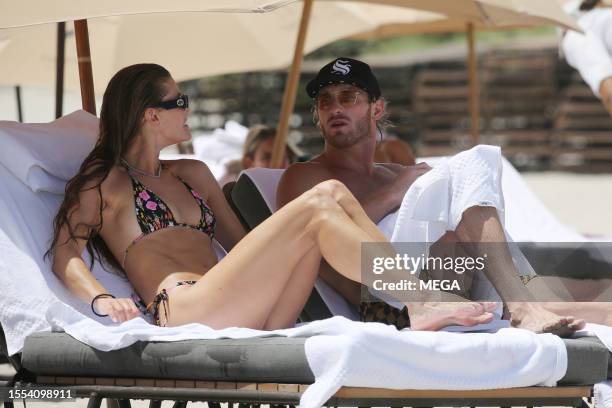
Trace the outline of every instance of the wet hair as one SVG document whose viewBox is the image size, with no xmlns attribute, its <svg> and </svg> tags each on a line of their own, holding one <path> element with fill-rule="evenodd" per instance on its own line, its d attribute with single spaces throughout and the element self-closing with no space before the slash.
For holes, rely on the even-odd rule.
<svg viewBox="0 0 612 408">
<path fill-rule="evenodd" d="M 110 81 L 103 96 L 99 125 L 99 136 L 93 149 L 84 160 L 75 176 L 66 185 L 64 199 L 54 220 L 54 230 L 52 243 L 45 254 L 45 258 L 52 254 L 58 245 L 64 245 L 71 240 L 83 239 L 87 240 L 87 250 L 91 258 L 90 269 L 96 259 L 118 271 L 123 271 L 122 267 L 112 254 L 106 244 L 97 233 L 103 226 L 102 214 L 104 209 L 101 186 L 113 166 L 117 165 L 141 129 L 143 117 L 146 109 L 160 102 L 166 93 L 165 82 L 171 78 L 170 73 L 162 66 L 155 64 L 135 64 L 122 69 L 115 74 Z M 80 207 L 79 196 L 81 192 L 97 189 L 100 205 L 98 209 L 99 220 L 97 224 L 80 223 L 73 227 L 70 221 L 71 216 Z M 64 225 L 68 226 L 69 236 L 67 241 L 58 243 L 59 234 Z M 77 230 L 87 232 L 79 234 Z"/>
</svg>

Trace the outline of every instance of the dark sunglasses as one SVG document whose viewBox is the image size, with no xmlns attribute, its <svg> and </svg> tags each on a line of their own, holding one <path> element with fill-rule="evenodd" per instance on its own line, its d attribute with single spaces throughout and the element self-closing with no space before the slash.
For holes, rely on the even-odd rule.
<svg viewBox="0 0 612 408">
<path fill-rule="evenodd" d="M 183 94 L 181 94 L 175 99 L 170 100 L 161 102 L 153 106 L 159 108 L 168 110 L 173 109 L 186 109 L 189 107 L 188 96 Z"/>
</svg>

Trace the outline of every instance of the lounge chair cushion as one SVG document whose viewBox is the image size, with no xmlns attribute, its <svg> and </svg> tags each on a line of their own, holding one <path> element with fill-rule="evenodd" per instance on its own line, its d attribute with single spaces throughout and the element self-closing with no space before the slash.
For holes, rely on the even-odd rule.
<svg viewBox="0 0 612 408">
<path fill-rule="evenodd" d="M 304 349 L 305 338 L 289 338 L 279 337 L 244 339 L 197 340 L 174 342 L 138 342 L 127 348 L 110 352 L 98 351 L 76 340 L 64 333 L 54 333 L 44 332 L 28 336 L 22 354 L 22 366 L 37 375 L 58 376 L 107 377 L 172 379 L 184 379 L 210 381 L 312 383 L 314 378 L 306 359 Z M 608 371 L 608 349 L 596 338 L 564 339 L 568 352 L 568 371 L 559 384 L 570 385 L 594 384 L 605 379 Z"/>
<path fill-rule="evenodd" d="M 208 381 L 258 382 L 311 383 L 315 380 L 307 362 L 304 347 L 305 338 L 270 337 L 266 338 L 237 339 L 194 340 L 171 342 L 138 342 L 126 348 L 109 352 L 98 351 L 64 333 L 41 332 L 28 336 L 22 354 L 22 364 L 24 368 L 38 375 L 55 376 L 110 377 L 201 380 Z"/>
<path fill-rule="evenodd" d="M 563 339 L 567 349 L 568 361 L 568 368 L 564 377 L 560 380 L 559 384 L 583 385 L 596 383 L 607 378 L 612 378 L 612 371 L 610 367 L 612 360 L 610 357 L 610 352 L 604 344 L 596 337 L 583 337 L 575 339 Z"/>
<path fill-rule="evenodd" d="M 254 182 L 250 176 L 241 175 L 236 182 L 231 192 L 231 198 L 234 205 L 251 230 L 269 217 L 272 213 L 268 205 Z"/>
</svg>

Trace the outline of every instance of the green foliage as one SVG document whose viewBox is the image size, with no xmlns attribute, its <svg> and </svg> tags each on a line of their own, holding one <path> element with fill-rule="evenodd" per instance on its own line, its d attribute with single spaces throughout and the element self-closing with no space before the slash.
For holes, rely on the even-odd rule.
<svg viewBox="0 0 612 408">
<path fill-rule="evenodd" d="M 390 54 L 423 50 L 465 41 L 465 33 L 461 32 L 454 33 L 444 33 L 409 35 L 369 40 L 339 40 L 324 46 L 312 52 L 305 57 L 308 60 L 315 60 L 333 58 L 338 56 L 355 57 L 367 54 Z M 486 31 L 477 32 L 476 36 L 478 43 L 500 43 L 512 40 L 526 40 L 530 38 L 555 35 L 554 27 L 538 27 L 537 28 L 508 30 Z"/>
</svg>

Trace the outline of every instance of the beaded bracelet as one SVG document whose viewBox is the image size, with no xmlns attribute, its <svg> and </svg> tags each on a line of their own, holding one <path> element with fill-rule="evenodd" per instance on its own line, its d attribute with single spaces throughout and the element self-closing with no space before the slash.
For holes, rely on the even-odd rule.
<svg viewBox="0 0 612 408">
<path fill-rule="evenodd" d="M 94 307 L 94 305 L 95 301 L 101 298 L 117 298 L 113 295 L 108 293 L 103 293 L 95 296 L 91 302 L 91 309 L 93 313 L 97 316 L 102 317 L 106 317 L 109 315 L 107 314 L 101 314 L 96 311 Z"/>
</svg>

